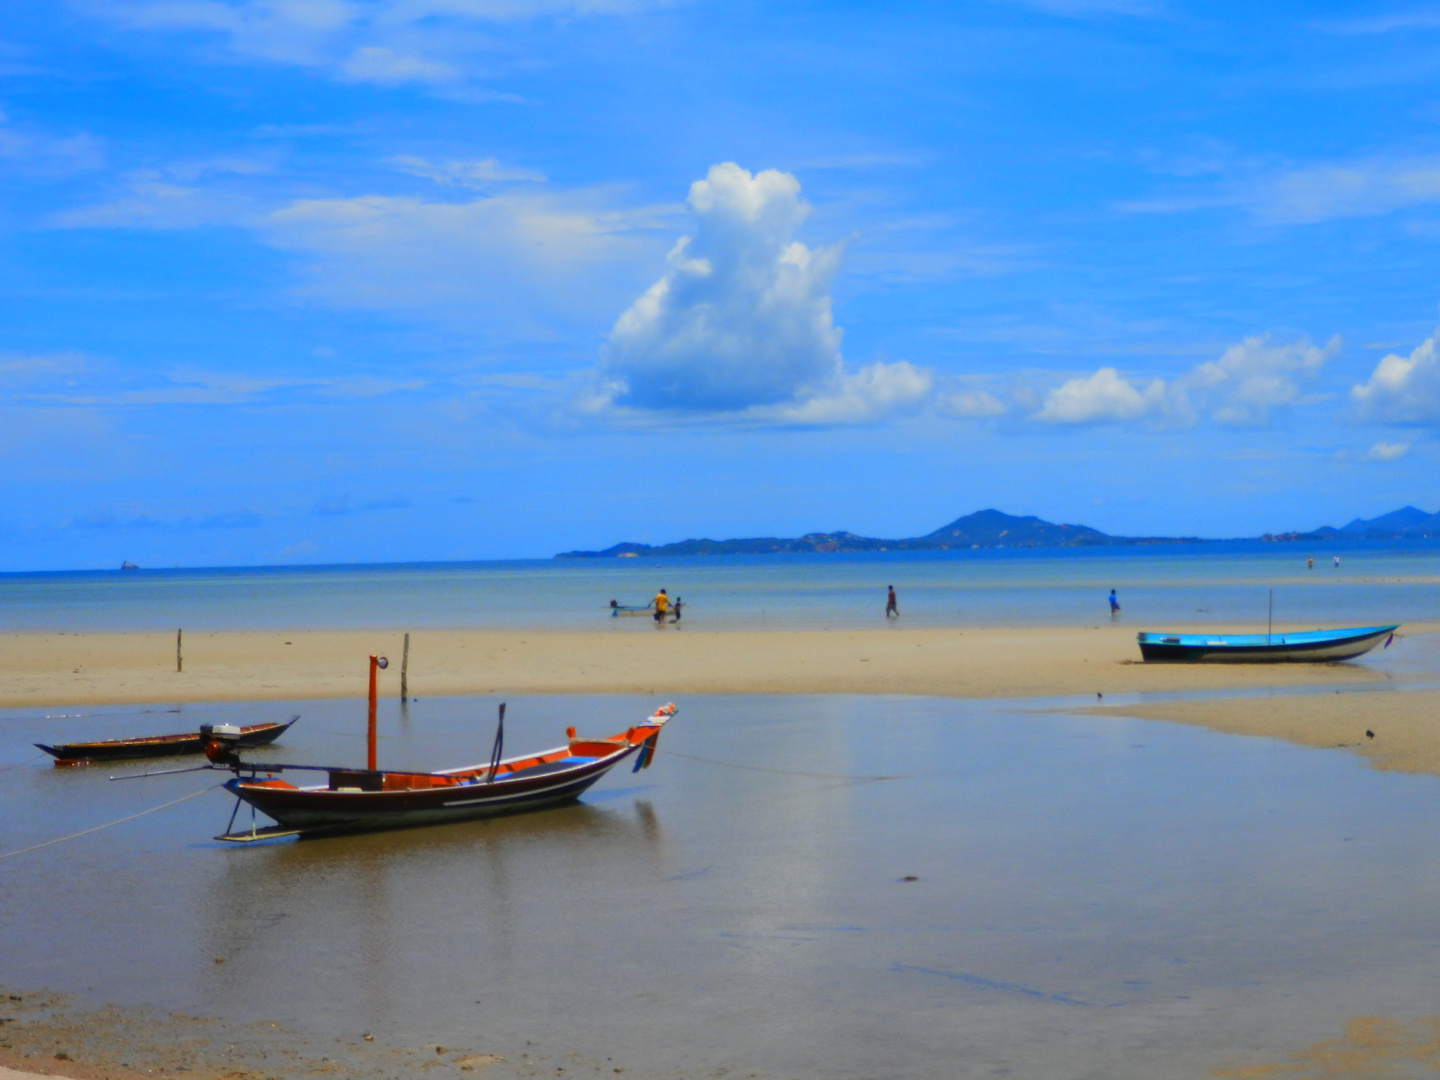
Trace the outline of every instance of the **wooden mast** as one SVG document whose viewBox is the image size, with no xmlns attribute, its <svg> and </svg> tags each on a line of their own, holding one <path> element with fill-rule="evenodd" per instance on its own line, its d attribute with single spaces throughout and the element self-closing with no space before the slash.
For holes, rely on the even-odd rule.
<svg viewBox="0 0 1440 1080">
<path fill-rule="evenodd" d="M 377 673 L 379 665 L 379 657 L 373 653 L 369 658 L 369 693 L 367 742 L 368 758 L 368 770 L 374 772 L 377 768 Z"/>
</svg>

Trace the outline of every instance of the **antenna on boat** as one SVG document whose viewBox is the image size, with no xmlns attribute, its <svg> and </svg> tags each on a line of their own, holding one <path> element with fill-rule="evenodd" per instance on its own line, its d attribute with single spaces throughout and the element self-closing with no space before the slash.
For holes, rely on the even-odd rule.
<svg viewBox="0 0 1440 1080">
<path fill-rule="evenodd" d="M 499 704 L 497 729 L 492 751 L 489 774 L 487 783 L 494 782 L 503 751 L 503 726 L 506 707 L 506 703 L 503 702 Z"/>
</svg>

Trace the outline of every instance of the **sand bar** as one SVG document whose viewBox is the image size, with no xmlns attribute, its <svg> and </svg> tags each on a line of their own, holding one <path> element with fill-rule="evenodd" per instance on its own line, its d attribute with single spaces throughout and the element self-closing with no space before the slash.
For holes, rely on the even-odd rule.
<svg viewBox="0 0 1440 1080">
<path fill-rule="evenodd" d="M 807 693 L 908 694 L 986 698 L 1311 686 L 1386 685 L 1392 677 L 1361 662 L 1338 665 L 1161 665 L 1140 663 L 1133 628 L 1108 625 L 1087 628 L 919 629 L 728 631 L 630 625 L 593 631 L 431 630 L 412 633 L 408 683 L 413 696 L 483 693 Z M 368 653 L 386 653 L 393 663 L 381 676 L 381 695 L 398 696 L 401 631 L 195 632 L 184 637 L 184 671 L 177 674 L 174 633 L 0 634 L 0 707 L 361 697 L 366 691 Z M 1440 624 L 1406 627 L 1408 633 L 1440 632 Z"/>
<path fill-rule="evenodd" d="M 1129 707 L 1098 707 L 1078 711 L 1095 714 L 1112 714 L 1198 725 L 1233 734 L 1278 738 L 1301 745 L 1322 748 L 1341 748 L 1365 756 L 1374 767 L 1385 770 L 1440 775 L 1440 692 L 1431 688 L 1390 692 L 1336 692 L 1151 703 Z"/>
</svg>

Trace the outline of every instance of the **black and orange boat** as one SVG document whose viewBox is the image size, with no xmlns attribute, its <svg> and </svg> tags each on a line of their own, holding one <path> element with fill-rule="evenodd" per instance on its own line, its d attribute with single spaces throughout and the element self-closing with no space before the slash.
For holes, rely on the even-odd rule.
<svg viewBox="0 0 1440 1080">
<path fill-rule="evenodd" d="M 491 762 L 432 773 L 380 770 L 374 764 L 372 735 L 370 767 L 365 769 L 338 767 L 242 762 L 231 731 L 215 727 L 205 751 L 215 767 L 232 769 L 237 775 L 224 786 L 238 798 L 226 832 L 215 839 L 231 842 L 247 842 L 293 836 L 373 831 L 452 822 L 551 807 L 571 802 L 618 764 L 635 754 L 634 771 L 649 767 L 661 728 L 676 710 L 668 703 L 638 724 L 605 739 L 580 739 L 569 727 L 567 744 L 538 754 L 502 759 L 504 705 Z M 279 823 L 268 827 L 258 827 L 252 813 L 251 828 L 234 831 L 235 819 L 243 802 Z M 277 774 L 302 770 L 327 773 L 326 783 L 299 787 Z"/>
<path fill-rule="evenodd" d="M 95 762 L 202 754 L 209 739 L 206 727 L 195 732 L 57 745 L 33 744 L 54 757 L 56 766 L 66 766 Z M 271 744 L 300 718 L 296 716 L 283 723 L 275 722 L 238 727 L 237 745 L 243 749 Z"/>
</svg>

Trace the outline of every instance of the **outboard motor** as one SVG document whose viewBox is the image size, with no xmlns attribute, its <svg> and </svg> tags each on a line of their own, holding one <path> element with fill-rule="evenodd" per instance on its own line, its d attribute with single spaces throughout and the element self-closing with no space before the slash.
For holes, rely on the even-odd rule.
<svg viewBox="0 0 1440 1080">
<path fill-rule="evenodd" d="M 204 754 L 212 764 L 230 766 L 240 765 L 239 748 L 241 730 L 239 726 L 227 724 L 206 725 L 199 728 L 203 744 Z"/>
</svg>

